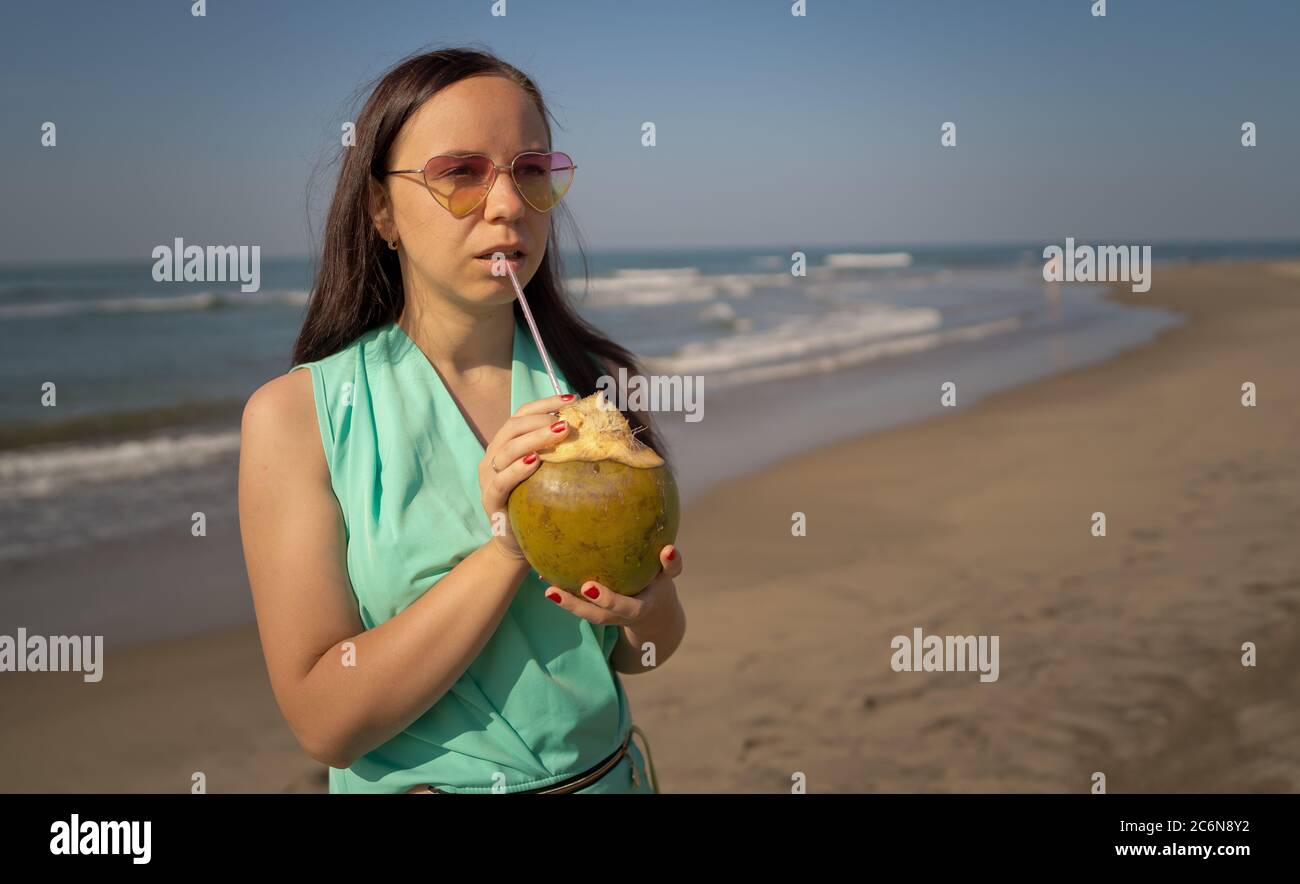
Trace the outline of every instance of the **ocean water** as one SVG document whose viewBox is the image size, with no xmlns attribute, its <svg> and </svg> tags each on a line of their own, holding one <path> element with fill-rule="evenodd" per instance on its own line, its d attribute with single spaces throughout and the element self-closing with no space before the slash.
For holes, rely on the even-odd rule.
<svg viewBox="0 0 1300 884">
<path fill-rule="evenodd" d="M 807 248 L 807 276 L 791 273 L 789 248 L 591 252 L 588 279 L 569 278 L 569 290 L 583 316 L 641 357 L 648 373 L 701 376 L 704 384 L 704 419 L 693 424 L 677 413 L 656 417 L 680 462 L 678 479 L 687 501 L 713 483 L 844 436 L 938 413 L 938 384 L 956 379 L 962 407 L 993 391 L 1097 359 L 1142 342 L 1179 320 L 1165 311 L 1121 306 L 1101 298 L 1097 286 L 1047 285 L 1041 280 L 1042 245 L 951 248 Z M 158 283 L 151 278 L 152 259 L 132 263 L 0 266 L 0 561 L 35 557 L 98 540 L 124 538 L 204 511 L 209 519 L 233 519 L 239 412 L 253 389 L 289 368 L 289 352 L 305 310 L 312 275 L 308 260 L 262 260 L 260 292 L 240 293 L 238 283 Z M 1173 262 L 1296 257 L 1300 243 L 1221 243 L 1154 246 L 1156 265 Z M 774 430 L 759 443 L 737 444 L 753 427 L 754 416 L 776 411 L 798 418 L 799 433 Z M 41 405 L 43 383 L 57 384 L 57 406 Z M 577 255 L 564 255 L 567 273 L 582 269 Z"/>
</svg>

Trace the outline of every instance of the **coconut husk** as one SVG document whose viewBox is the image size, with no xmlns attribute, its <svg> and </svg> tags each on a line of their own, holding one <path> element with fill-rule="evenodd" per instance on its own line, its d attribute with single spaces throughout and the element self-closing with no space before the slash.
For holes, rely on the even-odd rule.
<svg viewBox="0 0 1300 884">
<path fill-rule="evenodd" d="M 552 448 L 538 453 L 542 462 L 560 463 L 574 461 L 598 462 L 611 460 L 636 468 L 653 468 L 663 465 L 664 461 L 653 449 L 636 439 L 626 419 L 605 397 L 602 390 L 561 408 L 556 419 L 567 421 L 572 429 L 566 438 Z"/>
</svg>

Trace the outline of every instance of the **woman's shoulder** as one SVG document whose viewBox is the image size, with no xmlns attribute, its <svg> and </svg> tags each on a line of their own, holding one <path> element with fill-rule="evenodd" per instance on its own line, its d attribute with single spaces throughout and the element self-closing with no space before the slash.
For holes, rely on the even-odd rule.
<svg viewBox="0 0 1300 884">
<path fill-rule="evenodd" d="M 402 338 L 391 320 L 365 330 L 325 356 L 296 363 L 283 375 L 268 381 L 253 394 L 245 411 L 275 409 L 281 416 L 265 421 L 278 426 L 270 432 L 291 435 L 296 439 L 309 439 L 316 433 L 315 447 L 324 449 L 327 461 L 334 466 L 337 446 L 347 435 L 356 403 L 373 399 L 379 391 L 390 388 L 393 367 L 402 355 Z"/>
<path fill-rule="evenodd" d="M 246 449 L 254 446 L 279 451 L 295 449 L 307 440 L 314 440 L 317 429 L 315 395 L 311 371 L 290 371 L 265 382 L 252 393 L 244 407 L 241 422 L 241 446 Z"/>
<path fill-rule="evenodd" d="M 324 495 L 332 486 L 328 454 L 318 430 L 310 372 L 293 371 L 267 381 L 253 392 L 244 406 L 240 429 L 239 474 L 239 500 L 241 529 L 257 530 L 266 513 L 277 511 L 276 507 L 287 497 L 299 502 L 326 499 L 312 496 L 318 490 Z"/>
<path fill-rule="evenodd" d="M 242 422 L 243 444 L 259 444 L 305 450 L 299 446 L 310 445 L 319 450 L 323 443 L 327 451 L 336 436 L 333 418 L 351 398 L 351 388 L 361 360 L 374 358 L 373 354 L 384 348 L 373 346 L 377 339 L 382 341 L 388 325 L 383 325 L 362 333 L 334 352 L 322 357 L 294 364 L 287 372 L 267 381 L 255 390 L 245 405 Z"/>
</svg>

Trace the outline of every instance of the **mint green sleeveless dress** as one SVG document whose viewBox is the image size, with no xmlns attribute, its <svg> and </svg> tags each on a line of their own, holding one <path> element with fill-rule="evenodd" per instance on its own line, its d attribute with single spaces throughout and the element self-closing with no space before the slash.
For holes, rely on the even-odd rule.
<svg viewBox="0 0 1300 884">
<path fill-rule="evenodd" d="M 482 507 L 476 470 L 485 450 L 423 352 L 394 321 L 366 332 L 336 354 L 292 367 L 311 371 L 319 427 L 332 484 L 345 521 L 347 570 L 362 623 L 368 630 L 393 617 L 438 583 L 456 564 L 491 538 L 490 522 Z M 329 768 L 330 793 L 399 793 L 429 782 L 450 793 L 512 792 L 550 785 L 590 769 L 617 749 L 634 724 L 621 681 L 608 660 L 621 628 L 594 625 L 562 609 L 543 596 L 548 585 L 531 569 L 483 650 L 447 693 L 403 731 L 344 769 Z M 554 392 L 529 331 L 515 322 L 511 384 L 511 411 Z M 633 739 L 620 763 L 579 793 L 653 793 L 642 753 Z M 574 392 L 557 368 L 563 392 Z"/>
</svg>

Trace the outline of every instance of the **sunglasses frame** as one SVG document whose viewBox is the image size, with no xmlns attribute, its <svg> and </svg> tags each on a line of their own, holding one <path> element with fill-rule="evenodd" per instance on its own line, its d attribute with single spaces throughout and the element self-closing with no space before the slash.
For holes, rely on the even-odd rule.
<svg viewBox="0 0 1300 884">
<path fill-rule="evenodd" d="M 529 156 L 550 157 L 558 153 L 568 159 L 570 165 L 559 167 L 575 173 L 578 168 L 571 155 L 563 151 L 530 151 L 522 152 L 515 156 L 508 165 L 497 164 L 485 155 L 452 153 L 436 155 L 427 160 L 422 167 L 415 169 L 386 170 L 383 175 L 402 174 L 420 174 L 423 183 L 438 204 L 455 217 L 460 218 L 468 217 L 485 201 L 496 181 L 500 171 L 505 170 L 510 173 L 510 179 L 520 196 L 528 206 L 538 212 L 547 213 L 553 209 L 568 192 L 567 186 L 564 193 L 550 208 L 540 209 L 533 205 L 525 194 L 515 175 L 515 165 L 522 157 Z M 444 157 L 451 157 L 461 159 L 480 157 L 488 161 L 492 166 L 491 175 L 478 201 L 463 214 L 457 216 L 443 200 L 441 195 L 433 189 L 428 179 L 427 169 L 434 160 Z M 573 177 L 571 173 L 569 188 L 572 184 Z"/>
</svg>

